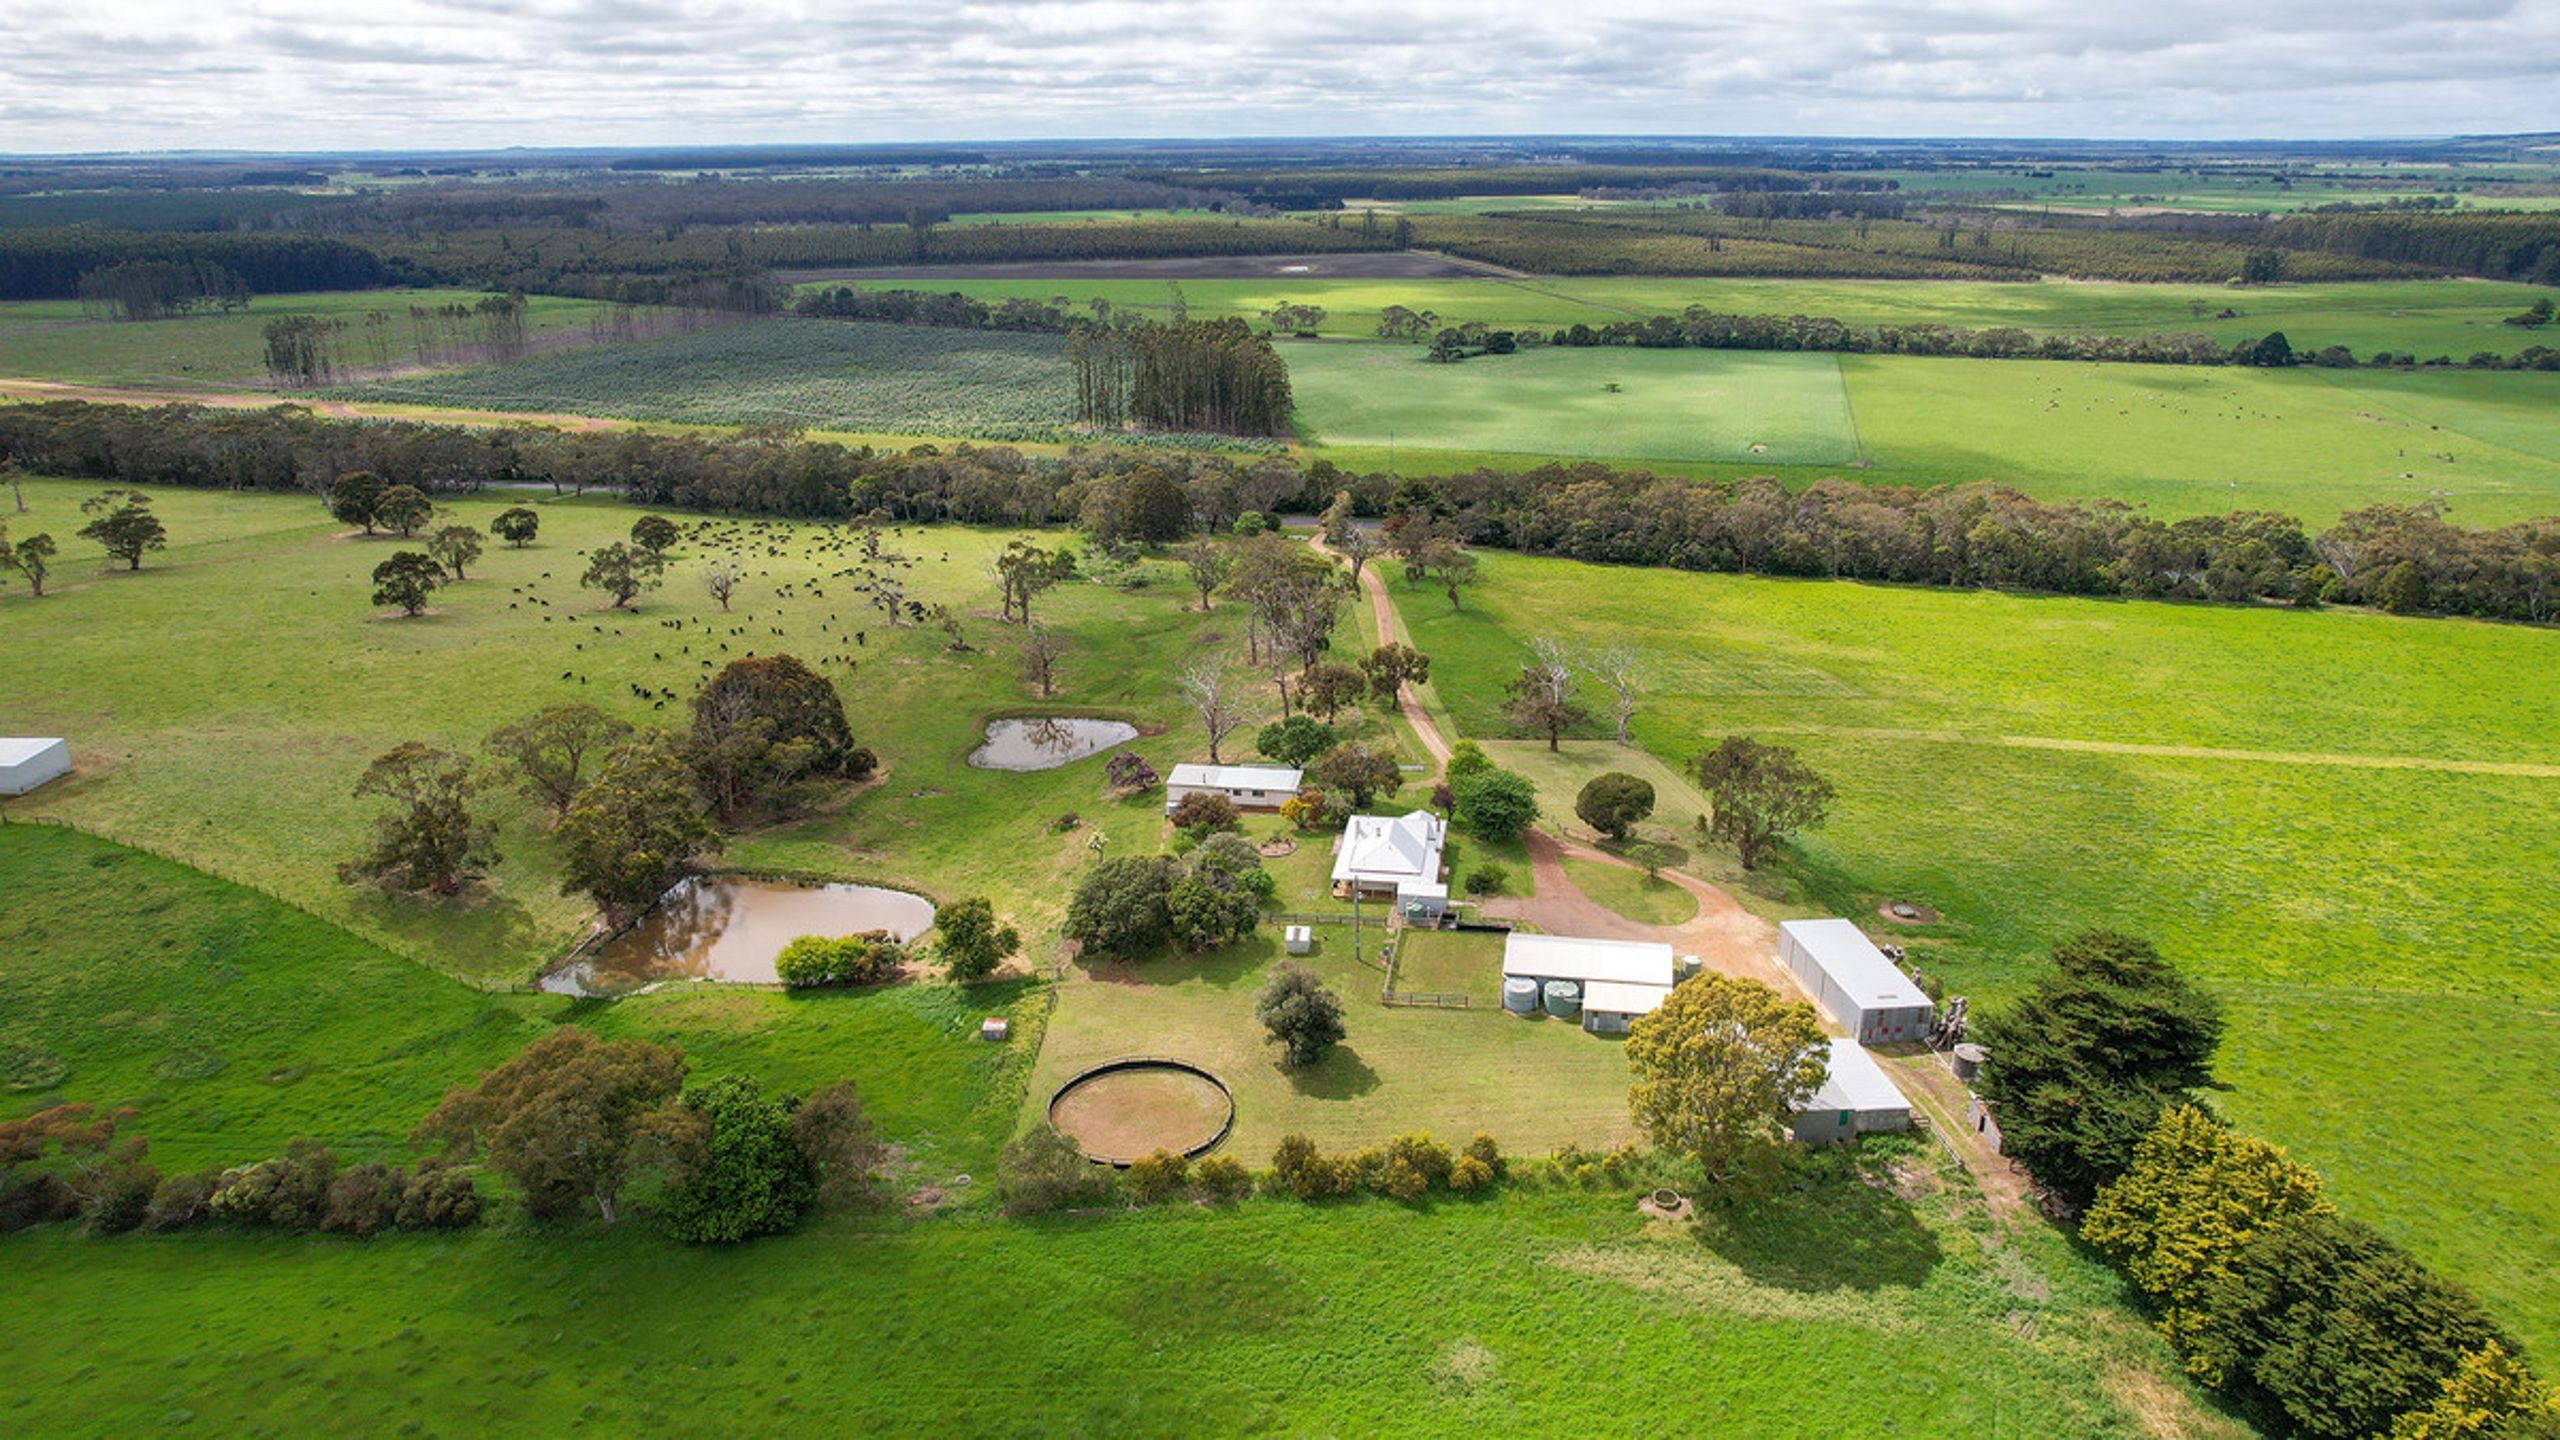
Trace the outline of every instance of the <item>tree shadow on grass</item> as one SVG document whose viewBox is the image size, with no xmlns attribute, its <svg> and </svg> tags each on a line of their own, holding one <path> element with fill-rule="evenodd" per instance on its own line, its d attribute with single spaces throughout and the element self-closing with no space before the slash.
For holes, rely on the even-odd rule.
<svg viewBox="0 0 2560 1440">
<path fill-rule="evenodd" d="M 1773 1195 L 1700 1217 L 1700 1241 L 1757 1283 L 1800 1292 L 1916 1287 L 1926 1280 L 1943 1258 L 1937 1239 L 1908 1204 L 1884 1186 L 1867 1183 L 1854 1162 L 1823 1157 L 1790 1165 Z"/>
<path fill-rule="evenodd" d="M 1382 1082 L 1378 1073 L 1348 1045 L 1338 1043 L 1321 1059 L 1309 1066 L 1283 1072 L 1295 1092 L 1311 1098 L 1334 1100 L 1348 1099 L 1374 1092 Z"/>
<path fill-rule="evenodd" d="M 1276 938 L 1258 933 L 1231 945 L 1199 955 L 1168 946 L 1135 960 L 1109 953 L 1079 954 L 1071 963 L 1093 980 L 1111 984 L 1146 986 L 1197 981 L 1222 990 L 1259 977 L 1258 973 L 1279 951 Z"/>
</svg>

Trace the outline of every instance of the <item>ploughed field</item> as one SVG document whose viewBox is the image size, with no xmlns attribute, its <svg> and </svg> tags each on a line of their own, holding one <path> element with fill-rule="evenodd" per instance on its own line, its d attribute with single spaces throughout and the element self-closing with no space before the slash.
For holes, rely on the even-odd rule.
<svg viewBox="0 0 2560 1440">
<path fill-rule="evenodd" d="M 1869 917 L 1885 899 L 1919 900 L 1946 918 L 1896 935 L 1949 990 L 1992 1003 L 2025 985 L 2053 941 L 2095 925 L 2143 935 L 2212 987 L 2230 1009 L 2221 1108 L 2325 1171 L 2343 1205 L 2473 1289 L 2538 1350 L 2560 1344 L 2560 1171 L 2532 1138 L 2560 1126 L 2549 1061 L 2560 1035 L 2551 1004 L 2560 920 L 2550 904 L 2549 836 L 2560 832 L 2560 744 L 2547 720 L 2560 700 L 2560 634 L 2546 629 L 2351 614 L 2033 597 L 1677 574 L 1493 554 L 1459 614 L 1431 593 L 1398 590 L 1417 645 L 1434 655 L 1433 691 L 1462 734 L 1502 736 L 1501 691 L 1537 634 L 1636 645 L 1651 675 L 1637 741 L 1676 766 L 1731 731 L 1796 746 L 1840 791 L 1831 819 L 1776 866 L 1745 877 L 1719 853 L 1696 848 L 1691 868 L 1766 904 Z"/>
</svg>

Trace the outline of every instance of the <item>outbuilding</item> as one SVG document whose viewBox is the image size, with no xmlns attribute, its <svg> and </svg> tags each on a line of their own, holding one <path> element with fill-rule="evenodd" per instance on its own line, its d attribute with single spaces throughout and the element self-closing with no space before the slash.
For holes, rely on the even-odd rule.
<svg viewBox="0 0 2560 1440">
<path fill-rule="evenodd" d="M 1786 921 L 1780 925 L 1779 958 L 1823 1011 L 1862 1045 L 1922 1040 L 1930 1028 L 1935 1006 L 1924 993 L 1867 939 L 1855 923 L 1844 918 Z"/>
<path fill-rule="evenodd" d="M 1505 938 L 1504 979 L 1526 978 L 1542 986 L 1559 981 L 1578 985 L 1582 1027 L 1594 1033 L 1625 1034 L 1635 1017 L 1651 1012 L 1669 996 L 1676 975 L 1673 954 L 1668 944 L 1512 932 Z"/>
<path fill-rule="evenodd" d="M 0 795 L 23 795 L 69 772 L 72 766 L 66 742 L 62 738 L 0 738 Z"/>
<path fill-rule="evenodd" d="M 1302 771 L 1287 767 L 1185 763 L 1174 766 L 1165 788 L 1165 813 L 1171 815 L 1185 797 L 1198 792 L 1223 796 L 1241 810 L 1274 811 L 1300 791 Z"/>
<path fill-rule="evenodd" d="M 1852 1139 L 1864 1133 L 1907 1130 L 1911 1123 L 1910 1103 L 1873 1057 L 1853 1039 L 1835 1038 L 1829 1042 L 1829 1073 L 1822 1087 L 1796 1111 L 1792 1125 L 1793 1137 L 1804 1144 L 1826 1144 Z"/>
</svg>

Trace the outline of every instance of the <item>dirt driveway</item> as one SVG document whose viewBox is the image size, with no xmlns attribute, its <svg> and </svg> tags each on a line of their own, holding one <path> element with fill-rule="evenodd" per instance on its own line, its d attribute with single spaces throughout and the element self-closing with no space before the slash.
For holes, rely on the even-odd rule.
<svg viewBox="0 0 2560 1440">
<path fill-rule="evenodd" d="M 1532 828 L 1523 837 L 1532 862 L 1534 893 L 1531 897 L 1504 897 L 1487 901 L 1482 908 L 1487 916 L 1525 921 L 1548 933 L 1668 943 L 1677 955 L 1697 955 L 1705 965 L 1727 975 L 1755 980 L 1791 997 L 1801 995 L 1794 981 L 1774 962 L 1776 931 L 1768 922 L 1748 912 L 1726 891 L 1679 871 L 1664 869 L 1661 876 L 1698 900 L 1699 914 L 1677 926 L 1646 925 L 1619 915 L 1588 896 L 1573 883 L 1562 864 L 1562 857 L 1635 869 L 1618 858 Z"/>
</svg>

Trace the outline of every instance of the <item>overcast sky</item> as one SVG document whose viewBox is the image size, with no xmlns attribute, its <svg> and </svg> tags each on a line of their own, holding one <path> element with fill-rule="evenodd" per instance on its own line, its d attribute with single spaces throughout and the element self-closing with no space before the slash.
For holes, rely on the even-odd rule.
<svg viewBox="0 0 2560 1440">
<path fill-rule="evenodd" d="M 1179 136 L 1475 133 L 1876 134 L 2020 136 L 2327 137 L 2560 129 L 2560 0 L 1291 0 L 153 0 L 0 0 L 0 151 L 342 148 Z"/>
</svg>

